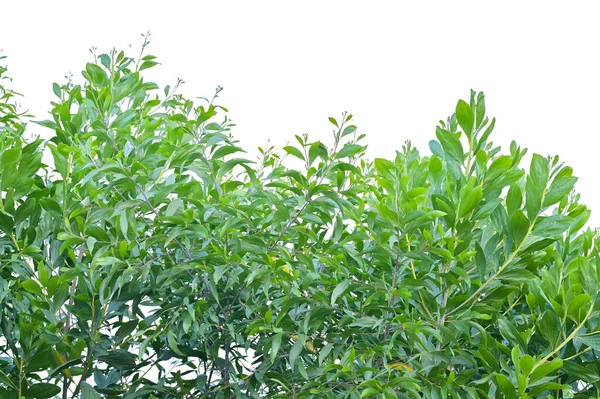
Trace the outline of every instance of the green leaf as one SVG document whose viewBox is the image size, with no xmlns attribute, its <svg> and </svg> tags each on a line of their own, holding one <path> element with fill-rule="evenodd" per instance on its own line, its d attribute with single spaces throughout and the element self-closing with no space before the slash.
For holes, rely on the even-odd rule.
<svg viewBox="0 0 600 399">
<path fill-rule="evenodd" d="M 319 363 L 319 365 L 322 365 L 325 359 L 331 352 L 333 348 L 333 344 L 332 343 L 328 343 L 320 350 L 318 359 Z"/>
<path fill-rule="evenodd" d="M 558 214 L 542 218 L 542 219 L 537 222 L 532 232 L 534 235 L 545 238 L 552 237 L 562 234 L 569 229 L 573 222 L 573 219 L 569 217 L 562 215 Z"/>
<path fill-rule="evenodd" d="M 36 203 L 35 198 L 31 198 L 26 201 L 19 207 L 15 213 L 14 224 L 17 225 L 23 221 L 31 215 L 35 209 Z"/>
<path fill-rule="evenodd" d="M 121 349 L 116 349 L 103 356 L 99 356 L 98 359 L 119 370 L 128 370 L 133 369 L 137 367 L 136 360 L 136 356 L 128 351 Z"/>
<path fill-rule="evenodd" d="M 548 178 L 548 160 L 537 154 L 534 154 L 532 158 L 529 175 L 527 176 L 526 187 L 526 202 L 527 216 L 532 223 L 538 216 L 542 203 L 543 195 L 544 195 Z"/>
<path fill-rule="evenodd" d="M 548 180 L 548 176 L 549 172 L 548 167 L 548 160 L 538 154 L 533 154 L 530 168 L 529 177 L 536 188 L 541 190 L 545 188 Z"/>
<path fill-rule="evenodd" d="M 61 90 L 60 86 L 56 83 L 53 83 L 52 88 L 55 95 L 60 99 L 61 97 Z"/>
<path fill-rule="evenodd" d="M 561 368 L 563 363 L 563 359 L 557 358 L 548 363 L 542 364 L 534 368 L 530 376 L 530 385 L 551 373 Z"/>
<path fill-rule="evenodd" d="M 179 348 L 176 338 L 174 334 L 170 329 L 168 332 L 167 330 L 167 338 L 170 349 L 177 354 L 181 356 L 185 356 L 185 355 Z"/>
<path fill-rule="evenodd" d="M 552 348 L 556 344 L 561 331 L 561 321 L 557 314 L 551 311 L 547 311 L 542 314 L 542 316 L 538 322 L 538 328 L 543 337 L 549 342 Z"/>
<path fill-rule="evenodd" d="M 478 205 L 482 198 L 482 186 L 478 186 L 471 190 L 465 190 L 462 194 L 459 211 L 458 214 L 459 218 L 462 218 L 468 214 Z"/>
<path fill-rule="evenodd" d="M 436 129 L 436 136 L 440 142 L 446 154 L 460 163 L 464 162 L 464 151 L 462 145 L 460 141 L 455 135 L 448 131 L 438 126 Z"/>
<path fill-rule="evenodd" d="M 291 369 L 293 370 L 297 359 L 303 348 L 304 347 L 305 337 L 304 335 L 300 335 L 298 339 L 296 340 L 289 353 L 289 361 Z"/>
<path fill-rule="evenodd" d="M 365 388 L 361 393 L 360 398 L 365 398 L 378 395 L 380 391 L 378 389 L 371 387 L 367 388 Z"/>
<path fill-rule="evenodd" d="M 224 157 L 227 155 L 238 152 L 246 152 L 241 148 L 236 146 L 228 145 L 223 145 L 218 148 L 214 151 L 212 155 L 212 159 L 219 159 Z"/>
<path fill-rule="evenodd" d="M 514 244 L 518 246 L 526 237 L 530 227 L 528 219 L 520 209 L 517 209 L 511 217 L 509 223 L 509 231 L 513 239 Z"/>
<path fill-rule="evenodd" d="M 61 388 L 54 384 L 46 383 L 37 383 L 32 385 L 24 391 L 23 396 L 28 399 L 40 399 L 51 398 L 57 395 L 61 392 Z"/>
<path fill-rule="evenodd" d="M 494 373 L 495 378 L 498 386 L 507 399 L 516 399 L 516 392 L 515 387 L 511 381 L 507 377 L 503 375 L 498 373 Z"/>
<path fill-rule="evenodd" d="M 150 60 L 145 60 L 147 61 L 143 61 L 139 69 L 140 71 L 151 68 L 159 64 L 158 62 Z"/>
<path fill-rule="evenodd" d="M 54 214 L 59 216 L 62 215 L 62 210 L 59 204 L 54 200 L 50 198 L 49 198 L 44 197 L 39 200 L 39 202 L 43 209 Z"/>
<path fill-rule="evenodd" d="M 589 304 L 592 297 L 588 294 L 579 294 L 572 299 L 568 305 L 567 311 L 567 315 L 569 315 L 574 316 L 577 311 L 583 306 Z"/>
<path fill-rule="evenodd" d="M 11 148 L 13 149 L 8 149 L 3 152 L 0 162 L 0 171 L 4 171 L 10 166 L 18 163 L 21 157 L 21 148 Z"/>
<path fill-rule="evenodd" d="M 58 148 L 54 145 L 50 143 L 46 144 L 50 149 L 53 156 L 54 164 L 57 170 L 64 179 L 69 173 L 68 169 L 68 165 L 67 160 L 63 154 L 59 152 Z"/>
<path fill-rule="evenodd" d="M 498 321 L 499 330 L 501 334 L 512 346 L 519 345 L 522 352 L 527 352 L 527 346 L 523 338 L 519 333 L 515 326 L 506 319 L 501 317 Z"/>
<path fill-rule="evenodd" d="M 341 295 L 348 289 L 350 282 L 349 280 L 344 280 L 338 284 L 333 291 L 331 297 L 331 306 L 334 306 L 339 296 Z"/>
<path fill-rule="evenodd" d="M 376 158 L 374 161 L 374 165 L 376 170 L 383 176 L 387 178 L 394 178 L 395 174 L 396 167 L 394 163 L 388 160 L 381 158 Z"/>
<path fill-rule="evenodd" d="M 599 333 L 595 333 L 591 335 L 580 335 L 576 336 L 576 339 L 584 344 L 589 347 L 595 350 L 600 351 L 600 335 Z"/>
<path fill-rule="evenodd" d="M 286 153 L 290 154 L 302 160 L 303 161 L 305 161 L 305 158 L 301 151 L 295 147 L 291 146 L 286 146 L 282 148 L 286 151 Z"/>
<path fill-rule="evenodd" d="M 506 201 L 507 211 L 509 216 L 513 214 L 516 210 L 521 209 L 522 202 L 523 198 L 522 192 L 520 188 L 517 184 L 512 184 L 507 194 Z"/>
<path fill-rule="evenodd" d="M 550 206 L 560 201 L 571 192 L 578 178 L 572 176 L 572 168 L 568 167 L 564 167 L 564 168 L 560 170 L 554 179 L 545 197 L 543 202 L 543 206 L 546 207 Z"/>
<path fill-rule="evenodd" d="M 270 356 L 271 363 L 274 364 L 281 345 L 281 344 L 283 333 L 277 333 L 279 334 L 275 334 L 272 340 Z"/>
<path fill-rule="evenodd" d="M 526 376 L 530 376 L 529 375 L 533 369 L 535 361 L 534 360 L 532 356 L 528 354 L 524 354 L 519 361 L 519 365 L 521 369 L 522 374 Z"/>
<path fill-rule="evenodd" d="M 13 218 L 9 215 L 1 211 L 0 212 L 0 227 L 6 234 L 10 236 L 13 232 L 14 224 Z"/>
<path fill-rule="evenodd" d="M 41 295 L 42 293 L 41 287 L 39 285 L 36 281 L 32 280 L 26 280 L 21 283 L 21 284 L 24 289 L 32 293 Z"/>
<path fill-rule="evenodd" d="M 355 144 L 347 144 L 336 154 L 335 158 L 337 159 L 354 156 L 355 155 L 360 152 L 363 148 L 363 146 Z"/>
<path fill-rule="evenodd" d="M 83 77 L 89 78 L 90 82 L 94 84 L 95 86 L 99 87 L 104 86 L 108 78 L 106 72 L 102 68 L 95 64 L 87 63 L 85 71 L 86 71 L 88 76 Z"/>
<path fill-rule="evenodd" d="M 473 134 L 474 124 L 474 114 L 473 110 L 468 103 L 462 100 L 459 100 L 456 107 L 456 117 L 457 121 L 467 136 L 467 137 L 471 138 Z"/>
<path fill-rule="evenodd" d="M 101 399 L 102 397 L 92 386 L 85 382 L 84 381 L 81 385 L 81 389 L 82 397 L 84 399 Z"/>
<path fill-rule="evenodd" d="M 129 125 L 129 124 L 137 115 L 136 111 L 131 109 L 123 112 L 119 114 L 115 120 L 111 123 L 111 127 L 114 128 L 124 128 Z"/>
</svg>

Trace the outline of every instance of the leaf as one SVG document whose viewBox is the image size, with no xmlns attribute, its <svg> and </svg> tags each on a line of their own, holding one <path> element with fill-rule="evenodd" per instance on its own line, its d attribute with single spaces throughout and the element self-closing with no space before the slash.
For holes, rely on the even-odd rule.
<svg viewBox="0 0 600 399">
<path fill-rule="evenodd" d="M 527 352 L 527 346 L 523 338 L 513 324 L 504 318 L 500 318 L 498 321 L 499 330 L 501 334 L 512 346 L 519 345 L 522 352 Z"/>
<path fill-rule="evenodd" d="M 349 327 L 373 328 L 380 320 L 374 317 L 369 316 L 365 316 L 358 319 L 353 322 L 353 323 L 349 324 Z"/>
<path fill-rule="evenodd" d="M 8 149 L 3 152 L 0 162 L 0 171 L 4 171 L 9 166 L 16 164 L 19 160 L 21 156 L 21 148 L 11 148 L 13 149 Z"/>
<path fill-rule="evenodd" d="M 479 243 L 480 242 L 476 242 L 476 255 L 475 259 L 478 270 L 480 281 L 484 281 L 485 277 L 487 273 L 487 263 L 486 256 L 484 251 Z"/>
<path fill-rule="evenodd" d="M 14 218 L 14 224 L 17 225 L 23 221 L 31 215 L 35 209 L 36 203 L 36 198 L 30 198 L 26 201 L 16 210 Z"/>
<path fill-rule="evenodd" d="M 119 370 L 126 370 L 133 369 L 137 367 L 136 360 L 136 356 L 128 351 L 121 349 L 117 349 L 108 353 L 107 355 L 99 356 L 98 359 Z"/>
<path fill-rule="evenodd" d="M 13 218 L 5 213 L 1 211 L 0 212 L 0 228 L 8 235 L 9 235 L 13 232 L 14 224 Z"/>
<path fill-rule="evenodd" d="M 468 103 L 462 100 L 459 100 L 456 107 L 456 119 L 460 126 L 467 136 L 467 137 L 471 138 L 473 134 L 474 124 L 474 114 L 473 110 Z"/>
<path fill-rule="evenodd" d="M 396 171 L 396 167 L 394 163 L 386 159 L 380 158 L 375 158 L 374 163 L 375 169 L 383 176 L 389 179 L 394 178 Z"/>
<path fill-rule="evenodd" d="M 517 246 L 524 240 L 529 230 L 530 225 L 528 219 L 524 214 L 519 208 L 511 217 L 509 223 L 509 231 L 513 239 L 514 244 Z"/>
<path fill-rule="evenodd" d="M 458 214 L 459 218 L 462 218 L 468 214 L 474 209 L 476 205 L 478 205 L 482 198 L 482 187 L 478 185 L 475 189 L 471 190 L 464 190 L 464 196 L 462 197 Z"/>
<path fill-rule="evenodd" d="M 526 376 L 530 376 L 529 375 L 533 369 L 535 361 L 534 360 L 532 356 L 528 354 L 524 354 L 519 361 L 519 365 L 521 369 L 522 374 Z"/>
<path fill-rule="evenodd" d="M 100 67 L 95 64 L 91 63 L 87 63 L 85 71 L 88 76 L 83 76 L 90 80 L 90 82 L 99 87 L 104 85 L 107 79 L 106 72 Z"/>
<path fill-rule="evenodd" d="M 512 184 L 507 194 L 506 201 L 507 211 L 510 217 L 516 210 L 521 208 L 522 202 L 522 192 L 520 188 L 517 184 Z"/>
<path fill-rule="evenodd" d="M 438 126 L 436 129 L 436 136 L 440 142 L 446 154 L 460 163 L 464 162 L 464 153 L 462 145 L 459 139 L 455 135 L 448 131 Z"/>
<path fill-rule="evenodd" d="M 319 363 L 319 365 L 323 365 L 322 364 L 325 359 L 333 349 L 333 345 L 332 343 L 328 343 L 320 350 L 318 359 Z"/>
<path fill-rule="evenodd" d="M 41 287 L 39 285 L 36 281 L 32 280 L 26 280 L 21 283 L 21 284 L 24 289 L 32 293 L 41 295 L 42 293 Z"/>
<path fill-rule="evenodd" d="M 580 335 L 576 336 L 576 339 L 584 344 L 589 347 L 595 350 L 600 351 L 600 334 L 596 333 L 595 333 L 591 335 Z"/>
<path fill-rule="evenodd" d="M 111 127 L 114 128 L 125 128 L 137 115 L 135 110 L 129 109 L 119 114 L 115 120 L 111 123 Z"/>
<path fill-rule="evenodd" d="M 548 363 L 542 364 L 536 367 L 532 372 L 530 376 L 530 385 L 556 370 L 560 369 L 563 363 L 563 359 L 557 358 Z"/>
<path fill-rule="evenodd" d="M 545 238 L 552 237 L 559 235 L 567 231 L 574 221 L 573 219 L 567 216 L 558 214 L 542 218 L 535 226 L 532 232 L 534 235 Z"/>
<path fill-rule="evenodd" d="M 542 200 L 545 190 L 548 177 L 548 161 L 544 158 L 537 154 L 534 154 L 531 162 L 529 175 L 527 176 L 526 185 L 526 202 L 527 216 L 532 223 L 537 218 L 542 204 Z"/>
<path fill-rule="evenodd" d="M 0 382 L 9 387 L 16 388 L 17 388 L 16 386 L 5 373 L 0 370 Z M 1 395 L 0 397 L 1 399 Z"/>
<path fill-rule="evenodd" d="M 51 149 L 52 156 L 53 154 L 54 165 L 56 169 L 64 179 L 69 174 L 67 160 L 63 154 L 59 152 L 58 148 L 54 145 L 48 142 L 47 147 Z"/>
<path fill-rule="evenodd" d="M 139 69 L 140 71 L 151 68 L 159 64 L 158 62 L 150 60 L 145 60 L 141 65 Z"/>
<path fill-rule="evenodd" d="M 57 83 L 53 83 L 52 87 L 54 95 L 55 94 L 60 100 L 61 96 L 61 89 L 59 85 Z"/>
<path fill-rule="evenodd" d="M 540 332 L 545 339 L 550 343 L 551 347 L 554 347 L 556 344 L 559 336 L 561 332 L 561 321 L 557 314 L 551 311 L 545 311 L 540 319 L 537 324 Z"/>
<path fill-rule="evenodd" d="M 212 155 L 212 159 L 219 159 L 224 157 L 227 155 L 238 152 L 246 152 L 241 148 L 236 146 L 228 145 L 223 145 L 218 148 L 214 151 Z"/>
<path fill-rule="evenodd" d="M 494 373 L 496 380 L 498 386 L 507 399 L 516 399 L 516 391 L 514 386 L 511 381 L 507 377 L 503 375 L 498 373 Z"/>
<path fill-rule="evenodd" d="M 165 213 L 166 216 L 171 216 L 175 215 L 177 211 L 181 208 L 183 208 L 183 202 L 180 198 L 176 198 L 172 200 L 171 201 L 167 207 Z"/>
<path fill-rule="evenodd" d="M 174 334 L 170 329 L 167 333 L 167 338 L 168 344 L 171 350 L 177 354 L 181 356 L 185 356 L 185 355 L 180 349 L 177 343 L 177 342 L 176 338 Z"/>
<path fill-rule="evenodd" d="M 302 160 L 303 161 L 305 161 L 305 158 L 301 151 L 295 147 L 291 146 L 286 146 L 282 148 L 286 151 L 286 153 L 290 154 Z"/>
<path fill-rule="evenodd" d="M 530 168 L 529 177 L 537 189 L 543 190 L 546 186 L 548 179 L 549 170 L 548 169 L 548 160 L 538 154 L 533 154 L 531 163 Z"/>
<path fill-rule="evenodd" d="M 81 385 L 81 387 L 82 399 L 101 399 L 102 397 L 92 386 L 85 382 L 84 381 Z"/>
<path fill-rule="evenodd" d="M 137 320 L 131 320 L 131 321 L 121 324 L 114 337 L 115 341 L 119 344 L 121 342 L 133 332 L 137 326 L 138 322 Z"/>
<path fill-rule="evenodd" d="M 489 217 L 502 201 L 500 198 L 493 198 L 495 199 L 488 200 L 478 209 L 473 217 L 473 220 L 481 220 Z"/>
<path fill-rule="evenodd" d="M 550 206 L 560 201 L 567 195 L 571 192 L 578 178 L 572 176 L 572 168 L 568 167 L 564 167 L 564 168 L 560 170 L 554 179 L 544 199 L 543 204 L 544 207 Z"/>
<path fill-rule="evenodd" d="M 301 335 L 295 342 L 291 349 L 290 348 L 289 357 L 289 361 L 291 369 L 293 370 L 297 358 L 302 351 L 303 347 L 304 347 L 305 337 L 304 335 Z"/>
<path fill-rule="evenodd" d="M 363 146 L 355 144 L 347 144 L 336 154 L 335 158 L 337 159 L 354 156 L 355 155 L 360 152 L 363 148 Z"/>
<path fill-rule="evenodd" d="M 273 337 L 271 346 L 270 359 L 272 364 L 274 364 L 281 345 L 281 341 L 282 339 L 283 333 L 278 333 Z"/>
<path fill-rule="evenodd" d="M 333 291 L 331 297 L 331 306 L 334 306 L 339 296 L 341 295 L 348 289 L 350 282 L 349 280 L 344 280 L 337 285 Z"/>
<path fill-rule="evenodd" d="M 40 399 L 51 398 L 57 395 L 61 392 L 61 388 L 54 384 L 46 383 L 37 383 L 32 385 L 24 391 L 23 396 L 28 399 Z"/>
<path fill-rule="evenodd" d="M 218 181 L 235 167 L 235 166 L 249 163 L 253 163 L 254 162 L 248 160 L 239 158 L 234 158 L 236 159 L 231 159 L 227 161 L 219 168 L 216 179 Z"/>
<path fill-rule="evenodd" d="M 50 198 L 44 197 L 42 197 L 39 201 L 39 202 L 43 209 L 47 211 L 47 212 L 51 212 L 59 216 L 62 215 L 62 210 L 59 204 L 54 200 Z"/>
<path fill-rule="evenodd" d="M 367 387 L 369 388 L 365 388 L 361 393 L 360 398 L 365 398 L 378 395 L 380 391 L 378 389 L 371 387 Z"/>
</svg>

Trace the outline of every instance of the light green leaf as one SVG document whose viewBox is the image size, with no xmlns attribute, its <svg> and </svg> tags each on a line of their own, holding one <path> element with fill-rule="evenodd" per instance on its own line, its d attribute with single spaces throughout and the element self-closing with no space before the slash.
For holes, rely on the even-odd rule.
<svg viewBox="0 0 600 399">
<path fill-rule="evenodd" d="M 467 136 L 467 137 L 471 137 L 473 135 L 474 123 L 474 114 L 473 110 L 468 103 L 462 100 L 459 100 L 456 107 L 456 117 L 457 121 Z"/>
</svg>

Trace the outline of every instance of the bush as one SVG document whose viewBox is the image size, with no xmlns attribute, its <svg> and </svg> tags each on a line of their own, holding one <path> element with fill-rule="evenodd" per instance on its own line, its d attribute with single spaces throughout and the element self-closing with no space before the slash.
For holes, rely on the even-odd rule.
<svg viewBox="0 0 600 399">
<path fill-rule="evenodd" d="M 404 398 L 493 398 L 598 397 L 600 337 L 598 303 L 599 256 L 596 231 L 581 230 L 591 213 L 572 191 L 576 178 L 557 159 L 534 154 L 527 172 L 519 166 L 526 152 L 513 142 L 505 154 L 489 140 L 495 121 L 487 119 L 483 93 L 471 93 L 469 101 L 459 101 L 454 114 L 436 128 L 436 140 L 430 141 L 431 156 L 423 156 L 407 142 L 392 160 L 365 158 L 365 146 L 349 114 L 330 120 L 334 129 L 330 144 L 299 136 L 280 153 L 272 147 L 262 148 L 257 161 L 248 160 L 230 133 L 233 125 L 217 102 L 220 87 L 212 99 L 197 104 L 177 93 L 177 87 L 160 87 L 143 79 L 143 71 L 158 64 L 154 56 L 142 54 L 137 60 L 114 50 L 85 65 L 83 84 L 54 84 L 53 119 L 35 122 L 53 131 L 51 140 L 24 141 L 27 118 L 16 111 L 12 90 L 0 87 L 0 189 L 0 318 L 0 398 L 228 398 Z M 53 165 L 42 164 L 42 153 L 47 150 Z"/>
</svg>

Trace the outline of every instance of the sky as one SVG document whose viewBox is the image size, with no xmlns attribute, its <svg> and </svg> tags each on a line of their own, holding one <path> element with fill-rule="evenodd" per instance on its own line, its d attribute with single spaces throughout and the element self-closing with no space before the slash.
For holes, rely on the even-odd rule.
<svg viewBox="0 0 600 399">
<path fill-rule="evenodd" d="M 339 117 L 344 110 L 352 114 L 360 132 L 367 134 L 368 156 L 391 158 L 407 139 L 428 155 L 428 141 L 435 138 L 435 125 L 452 113 L 459 98 L 467 99 L 471 89 L 485 92 L 488 114 L 498 118 L 492 140 L 507 150 L 511 140 L 540 155 L 559 155 L 579 178 L 576 188 L 592 211 L 590 227 L 600 226 L 599 150 L 600 72 L 600 4 L 594 1 L 337 1 L 136 1 L 0 1 L 0 48 L 6 56 L 13 88 L 25 95 L 20 103 L 39 119 L 47 119 L 53 82 L 63 83 L 69 71 L 79 83 L 85 63 L 92 61 L 91 47 L 102 53 L 114 48 L 136 55 L 142 42 L 141 33 L 151 31 L 149 53 L 157 56 L 161 65 L 148 71 L 149 78 L 162 86 L 175 83 L 180 76 L 186 83 L 180 91 L 188 97 L 211 97 L 217 85 L 223 87 L 218 103 L 228 108 L 230 117 L 237 125 L 233 133 L 245 148 L 255 148 L 270 141 L 279 148 L 296 135 L 306 133 L 313 139 L 330 140 L 332 129 L 327 117 Z"/>
</svg>

